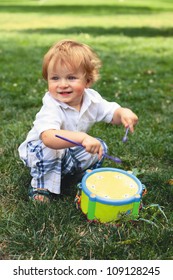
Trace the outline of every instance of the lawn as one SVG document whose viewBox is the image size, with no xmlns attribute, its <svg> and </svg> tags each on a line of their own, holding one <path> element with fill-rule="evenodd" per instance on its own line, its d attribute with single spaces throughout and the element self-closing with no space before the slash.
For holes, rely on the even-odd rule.
<svg viewBox="0 0 173 280">
<path fill-rule="evenodd" d="M 0 1 L 0 86 L 1 104 L 0 129 L 1 133 L 0 142 L 0 243 L 0 259 L 19 260 L 33 259 L 46 260 L 87 260 L 91 259 L 110 260 L 142 260 L 146 259 L 153 260 L 173 259 L 173 208 L 172 204 L 173 190 L 173 85 L 172 77 L 173 69 L 173 1 L 155 0 L 110 0 L 64 1 L 36 1 Z M 29 172 L 23 165 L 19 158 L 17 149 L 20 143 L 24 140 L 41 105 L 41 100 L 47 87 L 41 76 L 42 59 L 44 54 L 53 43 L 64 38 L 71 38 L 91 45 L 102 59 L 101 79 L 93 86 L 108 100 L 117 102 L 132 109 L 139 117 L 139 122 L 133 135 L 129 135 L 127 143 L 121 143 L 124 132 L 124 127 L 115 127 L 101 123 L 94 126 L 90 131 L 91 135 L 102 138 L 108 145 L 110 155 L 120 157 L 123 164 L 118 164 L 106 159 L 103 166 L 132 170 L 146 187 L 148 192 L 143 199 L 143 207 L 140 212 L 139 217 L 135 222 L 127 221 L 123 217 L 117 226 L 116 222 L 105 224 L 87 222 L 86 218 L 81 211 L 76 209 L 74 202 L 76 189 L 73 185 L 49 205 L 36 204 L 28 200 L 28 187 L 31 179 Z"/>
</svg>

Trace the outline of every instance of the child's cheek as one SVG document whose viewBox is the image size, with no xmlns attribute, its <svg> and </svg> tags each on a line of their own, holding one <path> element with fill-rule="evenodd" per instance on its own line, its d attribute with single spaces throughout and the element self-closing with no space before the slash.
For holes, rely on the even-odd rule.
<svg viewBox="0 0 173 280">
<path fill-rule="evenodd" d="M 49 83 L 48 86 L 48 88 L 49 92 L 54 93 L 56 93 L 57 89 L 56 91 L 56 87 L 55 84 L 53 84 Z"/>
<path fill-rule="evenodd" d="M 82 94 L 85 88 L 85 87 L 86 86 L 82 85 L 78 84 L 80 85 L 76 85 L 74 89 L 76 92 L 77 93 L 80 95 L 81 94 Z"/>
</svg>

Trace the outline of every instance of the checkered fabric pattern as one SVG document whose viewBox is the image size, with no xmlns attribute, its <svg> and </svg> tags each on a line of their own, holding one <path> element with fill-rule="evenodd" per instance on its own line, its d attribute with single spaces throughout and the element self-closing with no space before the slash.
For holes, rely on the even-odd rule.
<svg viewBox="0 0 173 280">
<path fill-rule="evenodd" d="M 31 177 L 32 175 L 31 186 L 34 188 L 44 188 L 48 190 L 52 193 L 59 194 L 61 193 L 61 181 L 65 175 L 74 175 L 82 172 L 89 168 L 93 168 L 92 169 L 101 167 L 102 163 L 104 159 L 104 155 L 99 161 L 97 154 L 93 155 L 85 151 L 84 147 L 73 147 L 68 149 L 54 150 L 47 147 L 40 141 L 36 141 L 28 142 L 27 149 L 27 157 L 26 164 L 30 169 Z M 105 142 L 100 139 L 97 139 L 100 141 L 103 148 L 104 152 L 103 154 L 107 153 L 107 146 Z"/>
</svg>

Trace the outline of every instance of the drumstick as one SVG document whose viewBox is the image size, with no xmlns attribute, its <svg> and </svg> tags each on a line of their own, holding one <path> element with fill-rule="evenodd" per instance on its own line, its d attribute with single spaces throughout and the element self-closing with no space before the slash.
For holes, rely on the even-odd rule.
<svg viewBox="0 0 173 280">
<path fill-rule="evenodd" d="M 59 138 L 63 140 L 71 143 L 77 146 L 83 147 L 84 149 L 84 147 L 81 143 L 77 142 L 74 141 L 62 136 L 56 134 L 55 137 Z M 113 157 L 105 153 L 103 156 L 117 163 L 122 163 L 121 159 L 117 157 Z"/>
<path fill-rule="evenodd" d="M 129 127 L 127 127 L 126 130 L 125 134 L 122 140 L 123 143 L 127 141 L 128 140 L 127 135 L 129 131 Z"/>
</svg>

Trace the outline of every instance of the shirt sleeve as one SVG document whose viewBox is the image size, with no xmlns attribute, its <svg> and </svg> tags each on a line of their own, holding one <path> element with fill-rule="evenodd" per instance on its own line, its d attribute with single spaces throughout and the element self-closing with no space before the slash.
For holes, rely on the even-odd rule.
<svg viewBox="0 0 173 280">
<path fill-rule="evenodd" d="M 98 122 L 101 121 L 108 123 L 110 123 L 112 121 L 114 112 L 119 108 L 121 107 L 118 103 L 114 102 L 110 102 L 105 99 L 98 93 L 97 98 L 98 102 L 97 104 L 98 108 L 97 113 L 97 120 Z"/>
<path fill-rule="evenodd" d="M 43 106 L 39 112 L 37 114 L 35 120 L 33 124 L 35 129 L 36 129 L 38 135 L 40 136 L 40 134 L 44 131 L 51 129 L 60 129 L 61 125 L 61 119 L 60 117 L 61 113 L 59 108 L 57 106 L 56 110 L 53 108 L 45 108 L 48 106 Z"/>
</svg>

